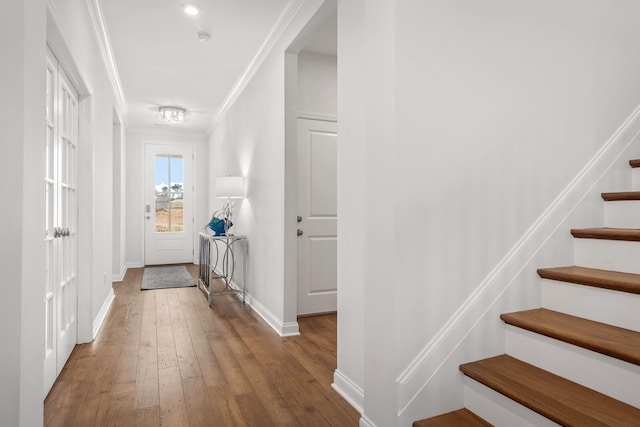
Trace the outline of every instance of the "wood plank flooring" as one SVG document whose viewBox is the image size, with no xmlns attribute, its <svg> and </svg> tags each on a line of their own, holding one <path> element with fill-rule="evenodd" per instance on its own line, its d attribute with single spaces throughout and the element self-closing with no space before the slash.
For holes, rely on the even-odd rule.
<svg viewBox="0 0 640 427">
<path fill-rule="evenodd" d="M 301 337 L 281 338 L 249 309 L 233 296 L 216 296 L 210 309 L 203 294 L 196 288 L 139 291 L 143 269 L 129 269 L 124 281 L 114 284 L 116 298 L 99 335 L 94 342 L 77 346 L 45 401 L 45 426 L 192 426 L 358 426 L 359 414 L 330 387 L 336 364 L 336 315 L 299 318 Z M 191 275 L 197 276 L 197 266 L 188 265 Z"/>
</svg>

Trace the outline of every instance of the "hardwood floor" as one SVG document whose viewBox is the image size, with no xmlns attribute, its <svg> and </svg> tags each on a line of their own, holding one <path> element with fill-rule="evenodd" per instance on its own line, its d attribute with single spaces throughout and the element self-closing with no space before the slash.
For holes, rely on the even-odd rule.
<svg viewBox="0 0 640 427">
<path fill-rule="evenodd" d="M 143 269 L 129 269 L 124 281 L 114 284 L 116 298 L 99 335 L 94 342 L 77 346 L 45 401 L 45 426 L 354 426 L 358 426 L 359 414 L 330 387 L 336 363 L 336 315 L 300 318 L 301 337 L 280 338 L 246 306 L 232 296 L 216 296 L 212 308 L 208 307 L 205 296 L 196 288 L 139 291 Z M 198 275 L 196 266 L 187 266 L 193 276 Z"/>
</svg>

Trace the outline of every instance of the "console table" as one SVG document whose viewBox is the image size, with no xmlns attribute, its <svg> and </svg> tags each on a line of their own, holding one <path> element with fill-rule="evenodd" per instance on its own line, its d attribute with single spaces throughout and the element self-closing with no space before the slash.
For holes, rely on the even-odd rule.
<svg viewBox="0 0 640 427">
<path fill-rule="evenodd" d="M 242 302 L 245 304 L 247 273 L 246 265 L 248 249 L 247 248 L 247 237 L 242 235 L 235 235 L 223 236 L 211 235 L 205 232 L 199 232 L 199 275 L 198 286 L 207 297 L 209 306 L 212 304 L 212 295 L 233 293 L 242 295 Z M 234 274 L 236 270 L 236 253 L 241 254 L 242 262 L 242 285 L 240 288 L 233 280 Z M 211 281 L 215 279 L 221 279 L 224 283 L 224 288 L 218 291 L 214 291 L 211 287 Z"/>
</svg>

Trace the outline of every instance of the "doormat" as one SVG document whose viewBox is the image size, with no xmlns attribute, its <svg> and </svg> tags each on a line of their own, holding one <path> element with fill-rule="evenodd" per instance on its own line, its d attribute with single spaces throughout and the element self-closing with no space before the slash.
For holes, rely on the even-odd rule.
<svg viewBox="0 0 640 427">
<path fill-rule="evenodd" d="M 161 289 L 183 287 L 191 287 L 196 286 L 195 282 L 191 275 L 188 271 L 185 266 L 175 266 L 173 267 L 146 267 L 144 270 L 141 286 L 141 290 Z"/>
</svg>

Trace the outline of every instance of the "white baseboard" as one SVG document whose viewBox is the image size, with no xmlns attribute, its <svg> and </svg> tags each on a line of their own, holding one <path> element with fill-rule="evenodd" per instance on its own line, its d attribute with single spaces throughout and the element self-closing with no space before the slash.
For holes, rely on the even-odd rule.
<svg viewBox="0 0 640 427">
<path fill-rule="evenodd" d="M 105 319 L 111 305 L 115 297 L 113 290 L 114 289 L 110 289 L 108 294 L 101 308 L 93 322 L 93 339 L 95 339 Z"/>
<path fill-rule="evenodd" d="M 112 275 L 112 282 L 121 282 L 123 281 L 125 276 L 128 269 L 128 266 L 125 264 L 122 269 L 122 271 L 118 274 L 116 274 Z"/>
<path fill-rule="evenodd" d="M 402 419 L 411 412 L 413 405 L 424 405 L 425 401 L 417 396 L 429 394 L 429 384 L 445 363 L 479 323 L 487 311 L 497 304 L 504 293 L 566 219 L 593 189 L 617 160 L 638 138 L 640 131 L 640 105 L 627 119 L 541 215 L 537 219 L 463 303 L 396 379 L 398 386 L 398 418 Z"/>
<path fill-rule="evenodd" d="M 145 267 L 144 263 L 141 261 L 136 261 L 134 262 L 127 262 L 125 266 L 125 269 L 134 268 L 141 268 Z"/>
<path fill-rule="evenodd" d="M 365 417 L 367 416 L 362 415 L 359 421 L 359 427 L 377 427 L 374 423 L 367 418 Z"/>
<path fill-rule="evenodd" d="M 299 326 L 297 322 L 283 322 L 258 301 L 248 294 L 246 296 L 246 303 L 281 337 L 295 336 L 300 335 L 299 330 Z"/>
<path fill-rule="evenodd" d="M 361 414 L 363 413 L 364 401 L 364 392 L 362 388 L 357 385 L 337 369 L 334 372 L 334 381 L 331 386 L 341 396 L 353 407 Z"/>
<path fill-rule="evenodd" d="M 282 337 L 295 336 L 300 335 L 298 322 L 283 322 L 269 310 L 265 307 L 249 293 L 246 293 L 245 298 L 245 303 L 251 307 L 264 321 Z M 236 296 L 241 299 L 242 297 L 241 289 L 236 282 L 232 280 L 229 284 L 236 292 Z M 214 270 L 216 274 L 221 275 L 222 271 Z"/>
</svg>

